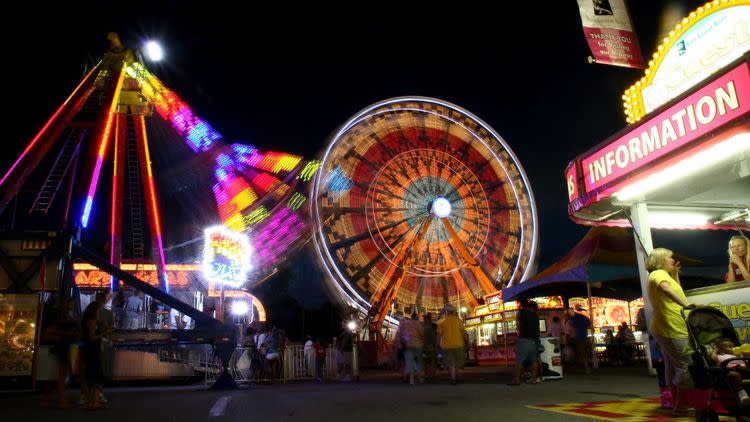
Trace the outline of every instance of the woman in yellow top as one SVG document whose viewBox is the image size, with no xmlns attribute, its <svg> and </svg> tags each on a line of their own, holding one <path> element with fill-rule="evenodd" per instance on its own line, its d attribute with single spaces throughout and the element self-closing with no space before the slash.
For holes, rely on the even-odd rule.
<svg viewBox="0 0 750 422">
<path fill-rule="evenodd" d="M 684 352 L 688 339 L 686 324 L 681 315 L 681 309 L 692 306 L 688 301 L 680 284 L 679 277 L 680 263 L 674 260 L 672 251 L 664 248 L 655 248 L 648 257 L 646 264 L 647 268 L 650 272 L 648 283 L 648 297 L 653 309 L 651 317 L 649 334 L 653 336 L 660 347 L 664 359 L 665 369 L 665 381 L 672 391 L 674 402 L 673 413 L 678 414 L 684 414 L 689 411 L 685 398 L 684 391 L 693 385 L 687 368 L 692 362 L 690 356 Z"/>
</svg>

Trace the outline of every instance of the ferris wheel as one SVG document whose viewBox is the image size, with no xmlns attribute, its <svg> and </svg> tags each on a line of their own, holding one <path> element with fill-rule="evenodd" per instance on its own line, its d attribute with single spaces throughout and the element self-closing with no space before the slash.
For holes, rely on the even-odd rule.
<svg viewBox="0 0 750 422">
<path fill-rule="evenodd" d="M 478 305 L 484 296 L 523 280 L 532 269 L 537 247 L 537 225 L 533 195 L 523 168 L 507 144 L 491 127 L 467 111 L 445 101 L 421 97 L 400 97 L 379 102 L 361 111 L 349 120 L 335 133 L 324 152 L 320 169 L 315 176 L 311 205 L 314 245 L 327 272 L 329 287 L 342 302 L 370 316 L 378 328 L 393 313 L 416 307 L 420 312 L 441 310 L 448 302 L 457 308 Z"/>
</svg>

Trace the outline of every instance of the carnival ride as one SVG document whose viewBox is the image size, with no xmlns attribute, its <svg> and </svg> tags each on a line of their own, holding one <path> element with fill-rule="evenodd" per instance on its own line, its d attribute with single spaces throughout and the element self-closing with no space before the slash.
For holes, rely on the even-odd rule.
<svg viewBox="0 0 750 422">
<path fill-rule="evenodd" d="M 245 290 L 267 278 L 293 251 L 313 235 L 315 247 L 328 274 L 328 287 L 334 298 L 366 316 L 370 334 L 375 338 L 391 313 L 410 307 L 436 312 L 449 303 L 457 307 L 478 305 L 484 296 L 522 281 L 533 271 L 537 247 L 536 214 L 533 195 L 521 165 L 507 144 L 491 127 L 467 111 L 444 101 L 420 97 L 391 99 L 373 105 L 356 114 L 336 131 L 319 160 L 305 160 L 297 155 L 262 151 L 246 144 L 224 144 L 222 136 L 168 89 L 111 34 L 111 48 L 34 138 L 0 181 L 0 213 L 15 199 L 14 209 L 19 207 L 20 187 L 37 182 L 36 196 L 26 205 L 30 215 L 49 216 L 57 211 L 58 228 L 67 234 L 39 253 L 32 264 L 10 283 L 17 289 L 27 285 L 46 257 L 56 249 L 64 262 L 58 287 L 67 295 L 73 283 L 73 260 L 83 261 L 111 275 L 112 288 L 118 279 L 193 318 L 201 326 L 217 328 L 225 338 L 228 332 L 219 322 L 169 295 L 169 265 L 164 250 L 158 195 L 151 164 L 149 126 L 156 116 L 167 122 L 196 156 L 214 163 L 213 196 L 223 226 L 248 235 L 252 251 L 252 267 Z M 109 203 L 110 253 L 105 259 L 83 248 L 81 234 Z M 111 199 L 94 201 L 104 166 L 112 164 Z M 145 281 L 122 269 L 134 263 L 151 266 Z M 50 170 L 42 177 L 30 177 L 42 169 Z"/>
<path fill-rule="evenodd" d="M 236 332 L 228 326 L 169 294 L 170 285 L 162 236 L 163 227 L 152 165 L 148 127 L 157 116 L 169 123 L 191 151 L 214 164 L 215 181 L 212 188 L 221 223 L 236 232 L 246 232 L 252 245 L 254 270 L 250 278 L 257 281 L 265 278 L 305 234 L 305 216 L 299 209 L 305 201 L 304 186 L 318 167 L 317 161 L 305 161 L 297 155 L 261 151 L 249 145 L 221 143 L 222 136 L 194 113 L 176 94 L 168 89 L 123 46 L 115 33 L 109 36 L 110 48 L 31 141 L 0 181 L 0 214 L 13 202 L 13 221 L 17 210 L 29 210 L 24 220 L 24 230 L 51 230 L 57 233 L 36 243 L 41 245 L 24 271 L 18 268 L 19 258 L 4 253 L 1 262 L 6 276 L 0 282 L 0 288 L 11 291 L 48 290 L 58 289 L 63 297 L 71 294 L 74 281 L 74 261 L 83 261 L 110 275 L 102 284 L 117 289 L 119 280 L 193 319 L 195 330 L 173 334 L 171 340 L 211 342 L 231 353 Z M 84 247 L 87 229 L 109 207 L 109 257 L 103 259 Z M 122 268 L 133 263 L 155 267 L 156 277 L 141 280 Z M 104 200 L 95 196 L 108 163 L 111 163 L 111 198 Z M 20 195 L 31 187 L 35 194 L 30 197 Z M 220 263 L 215 269 L 221 271 L 227 266 Z M 28 232 L 15 235 L 25 239 Z"/>
<path fill-rule="evenodd" d="M 392 312 L 401 313 L 409 306 L 413 310 L 438 312 L 449 303 L 459 308 L 476 306 L 484 296 L 521 281 L 533 271 L 537 245 L 536 214 L 532 191 L 520 163 L 503 139 L 488 125 L 467 111 L 441 100 L 419 97 L 405 97 L 386 100 L 366 108 L 346 122 L 332 138 L 323 155 L 320 169 L 314 180 L 311 208 L 315 245 L 329 275 L 332 291 L 345 303 L 366 315 L 371 338 L 376 338 Z"/>
</svg>

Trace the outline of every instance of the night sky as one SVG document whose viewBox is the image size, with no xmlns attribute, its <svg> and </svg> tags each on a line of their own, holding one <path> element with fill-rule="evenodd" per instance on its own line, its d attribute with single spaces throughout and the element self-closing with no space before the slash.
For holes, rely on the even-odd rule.
<svg viewBox="0 0 750 422">
<path fill-rule="evenodd" d="M 423 2 L 411 7 L 396 3 L 370 3 L 335 9 L 319 3 L 302 9 L 290 4 L 272 8 L 251 3 L 205 2 L 189 6 L 182 2 L 110 3 L 96 2 L 76 10 L 61 8 L 40 13 L 41 4 L 31 4 L 15 16 L 20 23 L 2 27 L 5 64 L 5 129 L 1 166 L 4 170 L 80 80 L 86 62 L 98 58 L 107 46 L 106 33 L 115 30 L 129 46 L 146 36 L 161 40 L 166 50 L 166 62 L 149 68 L 229 141 L 237 141 L 268 149 L 316 157 L 333 131 L 362 108 L 391 96 L 418 95 L 444 99 L 470 111 L 494 128 L 515 152 L 525 169 L 535 195 L 539 217 L 541 269 L 559 259 L 588 230 L 569 221 L 563 171 L 567 163 L 625 126 L 620 95 L 643 71 L 587 63 L 588 52 L 575 0 L 536 2 L 514 2 L 510 11 L 504 2 L 478 7 L 462 1 L 444 5 Z M 727 233 L 655 233 L 655 243 L 718 264 L 725 263 Z M 632 0 L 628 3 L 645 58 L 655 50 L 662 1 Z M 686 10 L 691 10 L 704 2 L 685 1 Z M 164 148 L 182 148 L 179 143 Z"/>
</svg>

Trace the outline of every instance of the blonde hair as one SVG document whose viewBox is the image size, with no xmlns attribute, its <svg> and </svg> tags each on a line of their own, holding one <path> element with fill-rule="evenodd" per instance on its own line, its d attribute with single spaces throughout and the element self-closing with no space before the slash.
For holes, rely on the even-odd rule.
<svg viewBox="0 0 750 422">
<path fill-rule="evenodd" d="M 655 248 L 649 255 L 646 261 L 646 267 L 648 271 L 653 271 L 664 267 L 668 258 L 674 254 L 671 250 L 664 248 Z"/>
<path fill-rule="evenodd" d="M 727 252 L 730 257 L 732 256 L 731 245 L 732 241 L 737 240 L 742 240 L 745 244 L 745 255 L 744 260 L 746 264 L 750 263 L 750 239 L 749 239 L 743 235 L 735 235 L 730 238 L 728 244 L 728 248 Z"/>
</svg>

